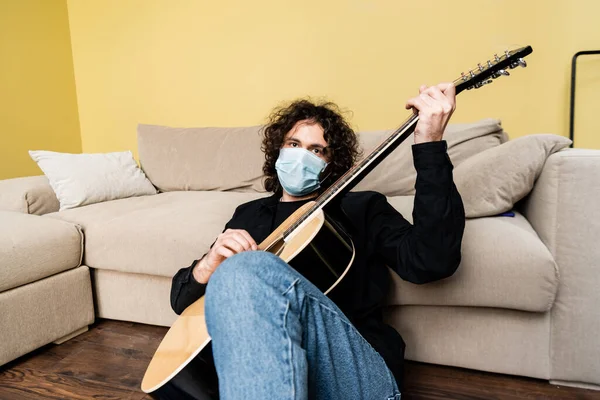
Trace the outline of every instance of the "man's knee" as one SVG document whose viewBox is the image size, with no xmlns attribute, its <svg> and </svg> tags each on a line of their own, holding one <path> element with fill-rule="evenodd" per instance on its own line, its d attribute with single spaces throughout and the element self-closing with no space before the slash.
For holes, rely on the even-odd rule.
<svg viewBox="0 0 600 400">
<path fill-rule="evenodd" d="M 207 296 L 211 296 L 224 297 L 223 301 L 232 301 L 232 294 L 235 293 L 237 298 L 243 297 L 245 292 L 256 291 L 263 285 L 267 285 L 275 283 L 281 275 L 288 273 L 291 268 L 284 263 L 280 258 L 268 252 L 260 251 L 246 251 L 230 257 L 221 263 L 213 273 L 208 282 L 206 293 Z"/>
<path fill-rule="evenodd" d="M 231 318 L 235 319 L 239 313 L 248 314 L 248 310 L 268 308 L 270 303 L 279 299 L 283 291 L 281 288 L 288 282 L 292 282 L 294 277 L 289 274 L 290 267 L 278 257 L 270 253 L 261 251 L 250 251 L 237 254 L 227 259 L 220 264 L 210 278 L 206 289 L 205 300 L 205 311 L 207 318 L 214 322 L 228 323 Z"/>
<path fill-rule="evenodd" d="M 209 280 L 209 286 L 236 285 L 240 280 L 243 282 L 254 278 L 259 272 L 261 268 L 272 254 L 266 252 L 256 251 L 247 251 L 236 254 L 224 260 L 215 270 Z"/>
<path fill-rule="evenodd" d="M 272 257 L 277 257 L 272 254 L 262 251 L 245 251 L 228 258 L 219 265 L 208 281 L 208 285 L 205 292 L 212 295 L 225 294 L 235 292 L 238 294 L 246 288 L 255 287 L 260 281 L 261 277 L 261 273 L 273 263 Z"/>
</svg>

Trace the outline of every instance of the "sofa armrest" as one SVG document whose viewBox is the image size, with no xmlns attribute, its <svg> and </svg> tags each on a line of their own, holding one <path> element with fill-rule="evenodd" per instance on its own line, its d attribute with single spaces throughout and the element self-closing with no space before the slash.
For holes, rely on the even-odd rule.
<svg viewBox="0 0 600 400">
<path fill-rule="evenodd" d="M 59 211 L 59 202 L 45 175 L 37 176 L 0 180 L 0 210 L 21 212 L 21 213 L 41 215 L 53 212 Z"/>
<path fill-rule="evenodd" d="M 556 300 L 551 312 L 551 379 L 600 384 L 600 341 L 597 334 L 600 330 L 600 227 L 600 150 L 567 149 L 556 153 L 549 157 L 532 191 L 523 204 L 524 214 L 554 257 L 559 269 L 559 286 Z"/>
</svg>

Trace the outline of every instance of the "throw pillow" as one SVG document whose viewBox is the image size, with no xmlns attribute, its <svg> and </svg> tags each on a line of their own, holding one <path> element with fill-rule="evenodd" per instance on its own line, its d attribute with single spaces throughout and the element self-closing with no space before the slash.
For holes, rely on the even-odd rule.
<svg viewBox="0 0 600 400">
<path fill-rule="evenodd" d="M 570 145 L 571 141 L 565 137 L 549 134 L 537 134 L 522 137 L 489 149 L 469 158 L 454 169 L 454 181 L 463 200 L 467 217 L 472 218 L 496 215 L 511 209 L 515 203 L 522 199 L 532 190 L 535 180 L 539 177 L 548 156 Z"/>
<path fill-rule="evenodd" d="M 387 196 L 415 195 L 416 171 L 413 164 L 412 147 L 415 138 L 411 135 L 356 186 L 355 190 L 375 190 Z M 485 150 L 499 145 L 507 141 L 508 137 L 502 128 L 500 121 L 495 119 L 486 119 L 473 123 L 449 124 L 444 133 L 444 138 L 447 142 L 449 156 L 454 166 L 458 165 L 468 158 Z M 360 139 L 365 156 L 384 140 L 392 134 L 393 130 L 360 132 Z"/>
<path fill-rule="evenodd" d="M 106 201 L 129 197 L 156 194 L 156 189 L 137 165 L 130 151 L 101 154 L 72 154 L 47 151 L 29 151 L 30 155 L 47 177 L 60 203 L 60 210 Z"/>
</svg>

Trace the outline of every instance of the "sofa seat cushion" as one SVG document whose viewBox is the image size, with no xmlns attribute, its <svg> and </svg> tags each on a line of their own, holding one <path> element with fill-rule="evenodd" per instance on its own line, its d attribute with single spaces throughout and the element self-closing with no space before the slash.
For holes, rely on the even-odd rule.
<svg viewBox="0 0 600 400">
<path fill-rule="evenodd" d="M 85 237 L 84 263 L 92 268 L 103 269 L 160 276 L 171 277 L 181 268 L 190 265 L 192 261 L 201 257 L 207 250 L 232 216 L 235 209 L 239 204 L 264 196 L 264 194 L 250 193 L 205 191 L 175 191 L 155 195 L 129 198 L 94 204 L 47 215 L 47 217 L 56 218 L 75 223 L 82 227 Z"/>
<path fill-rule="evenodd" d="M 489 217 L 473 219 L 467 219 L 462 246 L 462 261 L 456 273 L 449 278 L 436 282 L 423 285 L 417 285 L 401 280 L 395 273 L 391 273 L 393 283 L 387 303 L 394 305 L 470 306 L 502 308 L 538 312 L 544 312 L 550 309 L 556 296 L 559 280 L 557 266 L 552 256 L 529 223 L 521 214 L 515 212 L 515 217 Z M 388 198 L 389 202 L 409 220 L 412 214 L 413 196 Z"/>
<path fill-rule="evenodd" d="M 70 223 L 55 220 L 36 215 L 32 215 L 9 211 L 0 211 L 0 293 L 50 276 L 60 272 L 78 267 L 81 263 L 83 240 L 82 234 L 78 227 Z"/>
</svg>

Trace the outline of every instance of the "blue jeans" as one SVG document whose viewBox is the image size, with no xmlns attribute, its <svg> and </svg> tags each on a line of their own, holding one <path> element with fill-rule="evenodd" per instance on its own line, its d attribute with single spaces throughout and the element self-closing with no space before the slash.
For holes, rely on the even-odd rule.
<svg viewBox="0 0 600 400">
<path fill-rule="evenodd" d="M 213 356 L 219 380 L 219 391 L 221 400 L 242 399 L 356 399 L 377 400 L 400 399 L 396 381 L 382 358 L 361 335 L 336 305 L 312 284 L 280 258 L 270 253 L 261 251 L 247 251 L 228 258 L 218 267 L 209 280 L 205 297 L 206 324 L 212 338 Z"/>
</svg>

